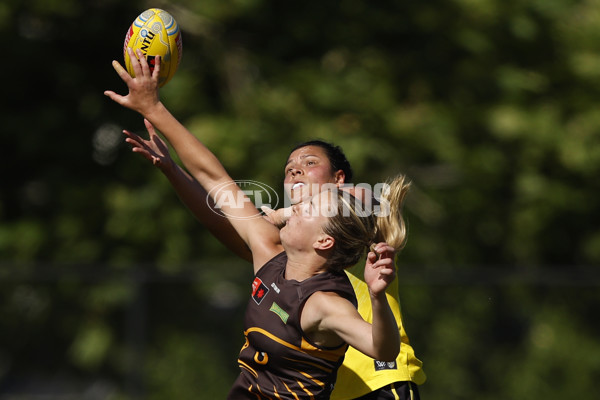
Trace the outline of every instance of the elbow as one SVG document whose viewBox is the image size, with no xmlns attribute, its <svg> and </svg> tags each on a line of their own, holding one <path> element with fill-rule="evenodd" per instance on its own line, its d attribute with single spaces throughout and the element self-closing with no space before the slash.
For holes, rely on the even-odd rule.
<svg viewBox="0 0 600 400">
<path fill-rule="evenodd" d="M 401 343 L 400 345 L 400 343 L 389 346 L 385 349 L 383 349 L 378 353 L 376 358 L 374 358 L 378 361 L 388 362 L 392 362 L 396 360 L 400 352 Z"/>
</svg>

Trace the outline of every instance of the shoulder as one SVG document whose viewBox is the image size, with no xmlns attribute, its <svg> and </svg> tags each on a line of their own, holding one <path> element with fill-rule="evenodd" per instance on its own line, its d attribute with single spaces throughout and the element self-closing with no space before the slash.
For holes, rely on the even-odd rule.
<svg viewBox="0 0 600 400">
<path fill-rule="evenodd" d="M 263 276 L 271 272 L 275 271 L 279 272 L 285 268 L 287 261 L 287 255 L 285 251 L 281 251 L 270 259 L 265 262 L 257 269 L 255 269 L 255 276 Z"/>
<path fill-rule="evenodd" d="M 308 310 L 316 320 L 323 320 L 330 316 L 349 313 L 353 315 L 356 311 L 354 304 L 348 299 L 335 292 L 325 291 L 317 291 L 308 298 L 305 304 L 303 313 Z"/>
<path fill-rule="evenodd" d="M 347 299 L 343 297 L 339 294 L 335 292 L 327 291 L 317 291 L 310 296 L 307 302 L 315 302 L 321 305 L 325 309 L 330 307 L 334 307 L 338 305 L 343 303 L 347 303 L 351 304 Z"/>
<path fill-rule="evenodd" d="M 252 248 L 252 254 L 254 270 L 255 274 L 266 264 L 282 257 L 281 254 L 285 255 L 285 253 L 282 244 L 275 244 L 267 242 L 264 242 L 257 244 Z"/>
</svg>

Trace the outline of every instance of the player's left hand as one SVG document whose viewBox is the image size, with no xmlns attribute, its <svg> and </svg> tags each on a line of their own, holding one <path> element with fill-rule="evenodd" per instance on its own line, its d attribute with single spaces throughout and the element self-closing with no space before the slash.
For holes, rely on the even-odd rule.
<svg viewBox="0 0 600 400">
<path fill-rule="evenodd" d="M 384 293 L 387 287 L 396 277 L 396 271 L 394 263 L 395 249 L 384 242 L 381 242 L 371 247 L 371 251 L 368 253 L 365 268 L 364 277 L 367 284 L 372 295 L 376 296 Z"/>
<path fill-rule="evenodd" d="M 122 131 L 127 137 L 125 141 L 132 146 L 132 152 L 141 154 L 145 158 L 160 169 L 164 171 L 175 168 L 175 163 L 171 157 L 169 151 L 167 144 L 158 136 L 153 126 L 148 120 L 144 119 L 144 122 L 149 135 L 149 139 L 145 139 L 138 135 L 127 130 Z"/>
</svg>

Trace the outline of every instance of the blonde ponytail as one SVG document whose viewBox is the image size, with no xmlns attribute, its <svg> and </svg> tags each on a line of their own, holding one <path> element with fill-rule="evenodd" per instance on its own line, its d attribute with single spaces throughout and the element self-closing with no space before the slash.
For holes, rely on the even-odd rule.
<svg viewBox="0 0 600 400">
<path fill-rule="evenodd" d="M 410 184 L 404 175 L 399 175 L 387 181 L 381 194 L 380 203 L 380 212 L 376 222 L 377 227 L 374 242 L 385 242 L 392 247 L 399 251 L 405 246 L 407 238 L 407 229 L 405 220 L 403 216 L 403 208 L 406 197 L 410 187 Z"/>
<path fill-rule="evenodd" d="M 346 192 L 336 190 L 337 204 L 337 210 L 324 227 L 324 232 L 335 238 L 335 244 L 328 259 L 329 267 L 334 270 L 339 270 L 350 267 L 357 263 L 364 253 L 373 243 L 386 242 L 398 251 L 402 249 L 406 243 L 407 231 L 405 222 L 402 214 L 403 206 L 410 185 L 402 174 L 385 183 L 379 200 L 379 209 L 375 213 L 364 209 L 364 198 L 358 199 Z M 372 204 L 369 199 L 368 204 Z"/>
</svg>

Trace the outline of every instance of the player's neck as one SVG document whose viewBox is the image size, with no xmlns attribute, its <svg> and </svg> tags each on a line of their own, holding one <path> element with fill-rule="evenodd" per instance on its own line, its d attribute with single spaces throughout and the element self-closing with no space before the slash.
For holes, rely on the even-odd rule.
<svg viewBox="0 0 600 400">
<path fill-rule="evenodd" d="M 289 280 L 295 280 L 300 282 L 325 271 L 327 267 L 323 258 L 316 254 L 306 254 L 302 255 L 295 255 L 290 258 L 288 254 L 288 259 L 285 272 L 285 278 Z"/>
</svg>

